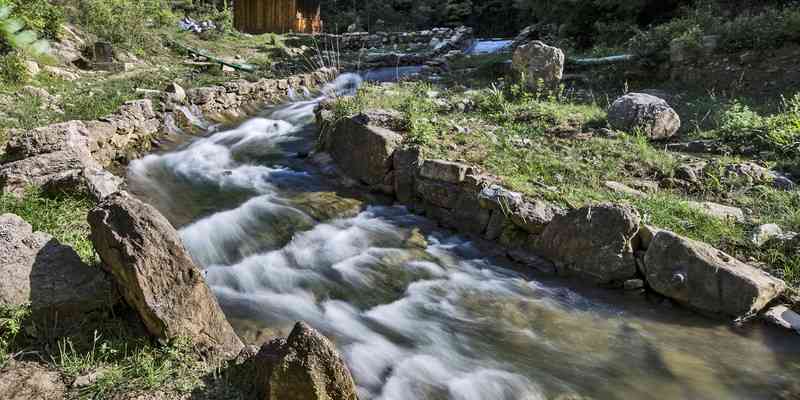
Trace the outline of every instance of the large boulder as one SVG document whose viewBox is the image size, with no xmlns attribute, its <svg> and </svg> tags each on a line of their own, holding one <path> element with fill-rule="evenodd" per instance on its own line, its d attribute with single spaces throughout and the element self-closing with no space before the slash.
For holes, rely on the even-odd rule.
<svg viewBox="0 0 800 400">
<path fill-rule="evenodd" d="M 0 305 L 13 306 L 30 305 L 34 316 L 38 320 L 50 321 L 54 315 L 64 322 L 84 313 L 113 306 L 117 299 L 116 292 L 105 272 L 98 268 L 86 265 L 72 248 L 61 244 L 51 236 L 42 232 L 33 232 L 31 225 L 14 214 L 5 214 L 0 217 L 0 271 L 3 277 L 0 281 Z"/>
<path fill-rule="evenodd" d="M 536 247 L 541 255 L 555 263 L 561 273 L 583 275 L 598 283 L 620 282 L 633 277 L 636 273 L 636 265 L 634 255 L 634 242 L 640 227 L 640 215 L 636 210 L 626 205 L 600 204 L 577 209 L 563 216 L 558 216 L 546 227 L 536 243 Z"/>
<path fill-rule="evenodd" d="M 537 87 L 541 84 L 551 86 L 561 81 L 563 74 L 565 59 L 565 55 L 561 49 L 547 45 L 540 41 L 532 41 L 517 48 L 513 55 L 512 66 L 519 73 L 523 75 L 527 84 L 532 87 Z"/>
<path fill-rule="evenodd" d="M 387 128 L 371 124 L 371 120 L 367 114 L 362 114 L 355 117 L 342 120 L 337 123 L 333 132 L 327 139 L 326 148 L 341 170 L 347 175 L 369 185 L 381 185 L 385 183 L 385 178 L 393 166 L 392 154 L 402 141 L 402 135 Z"/>
<path fill-rule="evenodd" d="M 647 281 L 651 288 L 661 294 L 698 310 L 714 313 L 721 313 L 737 317 L 756 313 L 785 290 L 785 283 L 763 271 L 743 263 L 709 245 L 682 237 L 668 231 L 660 231 L 653 239 L 645 255 L 645 272 Z"/>
<path fill-rule="evenodd" d="M 0 371 L 0 399 L 7 400 L 62 400 L 66 398 L 66 387 L 59 374 L 36 363 L 32 362 L 15 362 L 13 361 Z"/>
<path fill-rule="evenodd" d="M 256 358 L 257 366 L 259 370 L 257 380 L 259 400 L 357 400 L 356 387 L 349 370 L 331 342 L 317 331 L 302 322 L 295 325 L 287 339 L 276 339 L 264 345 Z"/>
<path fill-rule="evenodd" d="M 608 111 L 608 120 L 612 127 L 616 129 L 629 132 L 638 131 L 652 139 L 666 139 L 676 134 L 681 125 L 680 117 L 674 109 L 663 99 L 645 93 L 630 93 L 614 101 Z"/>
<path fill-rule="evenodd" d="M 106 268 L 113 276 L 124 298 L 138 313 L 151 334 L 163 341 L 183 336 L 190 338 L 201 352 L 216 356 L 230 357 L 238 355 L 243 346 L 230 325 L 203 277 L 202 272 L 194 263 L 181 242 L 178 233 L 156 209 L 142 202 L 125 192 L 119 192 L 109 197 L 89 213 L 88 219 L 91 226 L 91 239 Z"/>
<path fill-rule="evenodd" d="M 116 191 L 122 183 L 122 179 L 104 170 L 102 166 L 92 155 L 92 134 L 85 123 L 78 121 L 71 121 L 25 131 L 12 131 L 6 149 L 4 161 L 0 169 L 0 186 L 5 193 L 10 193 L 20 196 L 30 186 L 35 186 L 52 191 L 78 191 L 87 193 L 97 199 L 101 199 L 107 195 Z"/>
</svg>

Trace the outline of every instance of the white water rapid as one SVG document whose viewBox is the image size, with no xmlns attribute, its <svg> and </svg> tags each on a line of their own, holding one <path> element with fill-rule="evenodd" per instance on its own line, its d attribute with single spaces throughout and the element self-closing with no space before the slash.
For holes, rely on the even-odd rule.
<svg viewBox="0 0 800 400">
<path fill-rule="evenodd" d="M 353 213 L 337 212 L 339 205 L 354 202 L 346 189 L 338 187 L 305 160 L 317 137 L 312 110 L 325 95 L 351 93 L 361 80 L 346 74 L 327 87 L 319 98 L 290 101 L 236 127 L 193 140 L 168 152 L 149 155 L 129 166 L 129 189 L 161 210 L 179 228 L 183 240 L 193 257 L 205 270 L 206 278 L 238 332 L 249 342 L 262 342 L 273 335 L 286 334 L 296 320 L 304 320 L 336 341 L 354 375 L 362 399 L 399 400 L 540 400 L 574 393 L 597 399 L 767 399 L 792 391 L 800 371 L 800 351 L 793 336 L 753 323 L 739 329 L 723 322 L 710 321 L 664 303 L 649 302 L 639 295 L 627 295 L 529 274 L 493 254 L 490 248 L 438 228 L 402 207 L 376 203 Z"/>
</svg>

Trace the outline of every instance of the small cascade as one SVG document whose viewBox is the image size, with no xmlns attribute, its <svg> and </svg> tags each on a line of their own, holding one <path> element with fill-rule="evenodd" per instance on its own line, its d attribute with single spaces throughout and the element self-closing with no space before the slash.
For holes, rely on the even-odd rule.
<svg viewBox="0 0 800 400">
<path fill-rule="evenodd" d="M 793 335 L 754 324 L 739 329 L 663 304 L 659 306 L 625 294 L 534 276 L 485 251 L 480 244 L 435 227 L 431 222 L 399 206 L 377 205 L 362 207 L 299 155 L 311 152 L 318 134 L 312 111 L 324 98 L 355 93 L 363 78 L 349 73 L 326 86 L 317 97 L 299 91 L 291 102 L 267 110 L 236 127 L 192 140 L 167 153 L 149 155 L 131 164 L 127 177 L 130 190 L 159 209 L 176 226 L 239 335 L 254 343 L 276 335 L 285 335 L 298 319 L 308 322 L 336 342 L 355 378 L 361 400 L 544 400 L 571 393 L 598 399 L 684 398 L 697 399 L 771 399 L 796 382 L 800 357 Z"/>
</svg>

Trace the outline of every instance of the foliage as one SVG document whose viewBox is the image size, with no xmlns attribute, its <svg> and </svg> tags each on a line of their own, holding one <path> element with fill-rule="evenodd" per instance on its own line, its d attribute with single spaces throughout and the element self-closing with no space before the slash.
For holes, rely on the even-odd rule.
<svg viewBox="0 0 800 400">
<path fill-rule="evenodd" d="M 102 39 L 140 52 L 147 48 L 151 48 L 160 42 L 158 35 L 154 28 L 162 27 L 171 24 L 174 20 L 168 0 L 80 0 L 79 7 L 79 17 L 84 26 Z"/>
<path fill-rule="evenodd" d="M 36 31 L 26 27 L 26 20 L 21 12 L 15 8 L 15 5 L 7 0 L 0 0 L 0 55 L 16 50 L 16 51 L 25 52 L 38 56 L 44 54 L 48 51 L 49 46 L 46 40 L 40 40 Z"/>
<path fill-rule="evenodd" d="M 784 100 L 784 106 L 782 111 L 773 115 L 763 116 L 752 110 L 747 106 L 735 101 L 721 116 L 718 132 L 723 140 L 738 147 L 755 146 L 760 150 L 794 158 L 800 157 L 800 92 L 789 99 Z"/>
<path fill-rule="evenodd" d="M 58 39 L 65 16 L 62 7 L 55 4 L 47 0 L 10 0 L 11 6 L 27 28 L 40 33 L 45 39 L 54 40 Z"/>
<path fill-rule="evenodd" d="M 20 51 L 14 51 L 4 55 L 0 55 L 0 83 L 12 84 L 25 82 L 30 79 L 28 70 L 25 64 L 25 60 Z"/>
<path fill-rule="evenodd" d="M 22 330 L 23 322 L 31 312 L 29 306 L 14 306 L 0 305 L 0 368 L 2 368 L 8 360 L 11 355 L 9 353 L 17 337 Z"/>
<path fill-rule="evenodd" d="M 85 262 L 92 263 L 96 260 L 94 250 L 89 237 L 89 227 L 86 221 L 86 215 L 92 206 L 92 202 L 84 197 L 67 194 L 59 194 L 48 196 L 38 190 L 31 189 L 22 198 L 17 198 L 10 194 L 0 195 L 0 214 L 9 213 L 16 214 L 32 225 L 33 231 L 41 231 L 51 234 L 62 243 L 73 247 Z"/>
<path fill-rule="evenodd" d="M 108 340 L 96 330 L 90 343 L 84 348 L 75 344 L 71 338 L 65 338 L 58 342 L 58 353 L 53 356 L 54 363 L 67 375 L 73 378 L 91 371 L 102 371 L 97 380 L 89 385 L 81 388 L 78 393 L 81 398 L 107 398 L 116 393 L 123 393 L 135 391 L 171 388 L 185 393 L 200 384 L 200 377 L 207 367 L 195 358 L 190 340 L 178 338 L 167 345 L 154 346 L 144 339 L 130 337 L 126 334 L 114 335 Z"/>
<path fill-rule="evenodd" d="M 645 31 L 640 31 L 628 42 L 631 50 L 641 55 L 650 56 L 659 55 L 663 58 L 673 41 L 682 44 L 690 50 L 700 47 L 703 36 L 717 36 L 719 50 L 730 52 L 745 50 L 778 48 L 789 42 L 800 43 L 800 8 L 796 6 L 769 6 L 752 10 L 745 9 L 743 13 L 730 17 L 725 17 L 721 5 L 716 2 L 702 1 L 695 6 L 684 10 L 683 15 Z"/>
</svg>

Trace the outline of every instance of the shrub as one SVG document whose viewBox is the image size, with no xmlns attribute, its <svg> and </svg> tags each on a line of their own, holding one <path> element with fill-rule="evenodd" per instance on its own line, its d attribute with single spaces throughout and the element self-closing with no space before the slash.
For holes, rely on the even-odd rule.
<svg viewBox="0 0 800 400">
<path fill-rule="evenodd" d="M 37 56 L 43 55 L 49 50 L 49 46 L 46 40 L 39 40 L 37 32 L 26 28 L 24 20 L 20 17 L 20 13 L 15 10 L 14 5 L 5 0 L 0 0 L 0 56 L 15 50 Z"/>
<path fill-rule="evenodd" d="M 64 18 L 63 8 L 52 4 L 47 0 L 11 0 L 10 4 L 14 7 L 15 13 L 24 23 L 27 28 L 37 31 L 45 38 L 51 40 L 57 40 L 59 35 Z"/>
<path fill-rule="evenodd" d="M 22 329 L 23 320 L 30 314 L 30 308 L 26 306 L 21 307 L 15 306 L 0 305 L 0 368 L 4 367 L 10 356 L 9 352 Z"/>
<path fill-rule="evenodd" d="M 8 84 L 17 84 L 26 82 L 30 77 L 22 55 L 19 51 L 14 51 L 4 55 L 0 55 L 0 82 Z"/>
<path fill-rule="evenodd" d="M 79 5 L 80 11 L 80 19 L 85 26 L 103 40 L 137 51 L 142 51 L 156 43 L 160 43 L 154 28 L 165 26 L 173 21 L 174 17 L 171 13 L 169 3 L 164 0 L 81 0 Z"/>
<path fill-rule="evenodd" d="M 629 48 L 637 54 L 657 58 L 666 54 L 672 41 L 677 40 L 691 48 L 699 43 L 704 35 L 719 35 L 719 49 L 726 52 L 734 52 L 744 50 L 778 48 L 789 42 L 800 42 L 800 10 L 796 7 L 766 7 L 755 13 L 744 13 L 727 20 L 719 16 L 723 14 L 717 4 L 705 2 L 693 8 L 685 10 L 683 16 L 645 31 L 638 32 L 629 42 Z"/>
<path fill-rule="evenodd" d="M 800 92 L 789 99 L 785 99 L 783 111 L 770 116 L 762 116 L 739 102 L 735 102 L 721 115 L 718 132 L 723 140 L 736 146 L 743 146 L 754 145 L 760 150 L 768 151 L 794 158 L 800 157 Z"/>
</svg>

